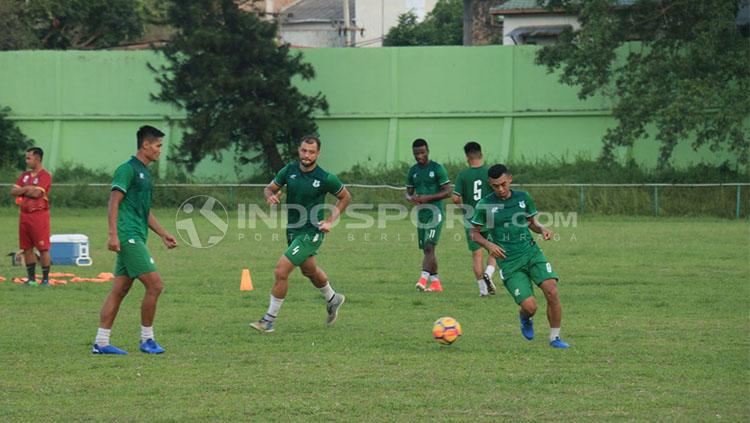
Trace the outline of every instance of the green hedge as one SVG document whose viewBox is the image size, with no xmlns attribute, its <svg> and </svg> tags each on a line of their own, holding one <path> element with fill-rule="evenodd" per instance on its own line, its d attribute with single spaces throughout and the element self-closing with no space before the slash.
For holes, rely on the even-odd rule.
<svg viewBox="0 0 750 423">
<path fill-rule="evenodd" d="M 682 169 L 669 169 L 657 172 L 642 169 L 632 163 L 605 165 L 599 162 L 581 159 L 571 162 L 544 162 L 509 164 L 515 183 L 532 194 L 541 210 L 553 212 L 576 212 L 586 214 L 650 215 L 671 216 L 712 216 L 732 219 L 736 216 L 737 202 L 737 188 L 733 186 L 606 187 L 594 186 L 578 187 L 562 186 L 550 187 L 524 186 L 524 184 L 557 184 L 570 183 L 593 184 L 623 183 L 636 184 L 660 183 L 677 184 L 731 183 L 750 181 L 749 175 L 725 165 L 717 166 L 698 165 Z M 78 165 L 68 165 L 56 170 L 50 200 L 53 208 L 85 208 L 106 206 L 109 195 L 110 174 L 101 170 L 91 170 Z M 153 207 L 177 207 L 191 196 L 208 195 L 216 198 L 230 210 L 236 210 L 238 203 L 264 205 L 262 188 L 258 187 L 211 186 L 157 186 L 154 190 Z M 358 165 L 338 175 L 347 184 L 389 185 L 401 188 L 410 163 L 402 163 L 396 166 L 367 167 Z M 349 186 L 355 202 L 377 204 L 390 203 L 407 205 L 403 190 Z M 740 190 L 740 217 L 750 216 L 750 186 L 742 186 Z M 188 178 L 183 174 L 155 180 L 157 184 L 180 183 L 203 183 Z M 0 177 L 7 183 L 14 183 L 18 171 L 11 169 L 0 169 Z M 445 164 L 451 179 L 467 164 L 454 162 Z M 0 199 L 0 206 L 13 207 L 13 200 L 9 194 Z M 93 182 L 104 186 L 88 186 Z M 268 175 L 257 180 L 267 181 Z M 60 184 L 74 184 L 66 187 Z"/>
</svg>

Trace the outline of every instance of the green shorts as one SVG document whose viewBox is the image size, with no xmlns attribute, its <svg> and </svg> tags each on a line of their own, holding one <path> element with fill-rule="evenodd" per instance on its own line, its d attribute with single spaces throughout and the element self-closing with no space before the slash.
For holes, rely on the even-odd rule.
<svg viewBox="0 0 750 423">
<path fill-rule="evenodd" d="M 465 228 L 466 237 L 468 248 L 471 252 L 473 252 L 483 247 L 479 244 L 471 239 L 471 227 Z M 491 237 L 489 231 L 481 231 L 482 236 L 487 239 L 491 241 Z"/>
<path fill-rule="evenodd" d="M 121 242 L 121 249 L 117 254 L 117 258 L 114 273 L 115 276 L 126 276 L 130 278 L 136 278 L 143 274 L 153 272 L 157 270 L 153 259 L 144 242 L 138 239 L 129 239 Z"/>
<path fill-rule="evenodd" d="M 434 210 L 427 209 L 419 210 L 418 217 L 419 224 L 417 227 L 419 249 L 424 249 L 425 244 L 437 245 L 439 240 L 444 220 L 442 210 L 439 210 L 437 216 L 434 218 Z"/>
<path fill-rule="evenodd" d="M 517 304 L 532 296 L 533 294 L 532 282 L 538 286 L 547 279 L 552 279 L 559 280 L 557 275 L 539 247 L 535 244 L 529 251 L 515 258 L 499 261 L 499 273 L 505 287 Z"/>
<path fill-rule="evenodd" d="M 307 259 L 312 256 L 316 255 L 318 250 L 322 244 L 324 237 L 324 232 L 312 232 L 291 233 L 287 233 L 287 239 L 288 247 L 284 253 L 284 254 L 295 266 L 299 266 Z"/>
</svg>

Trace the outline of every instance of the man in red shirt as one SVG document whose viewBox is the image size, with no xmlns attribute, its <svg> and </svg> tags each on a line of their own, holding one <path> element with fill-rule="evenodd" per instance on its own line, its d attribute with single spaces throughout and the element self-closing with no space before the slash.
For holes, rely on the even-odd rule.
<svg viewBox="0 0 750 423">
<path fill-rule="evenodd" d="M 33 146 L 26 151 L 26 162 L 28 170 L 22 173 L 11 190 L 11 195 L 16 196 L 16 202 L 20 207 L 19 232 L 19 241 L 20 247 L 23 251 L 28 275 L 27 285 L 36 286 L 36 256 L 34 252 L 34 248 L 40 252 L 43 274 L 42 285 L 48 285 L 51 260 L 49 252 L 50 244 L 50 220 L 48 194 L 52 179 L 50 174 L 42 167 L 43 149 Z"/>
</svg>

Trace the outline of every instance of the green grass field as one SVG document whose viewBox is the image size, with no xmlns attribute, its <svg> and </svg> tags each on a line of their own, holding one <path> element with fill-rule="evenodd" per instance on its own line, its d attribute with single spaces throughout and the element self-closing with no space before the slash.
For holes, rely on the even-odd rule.
<svg viewBox="0 0 750 423">
<path fill-rule="evenodd" d="M 0 421 L 116 420 L 390 421 L 689 420 L 747 421 L 750 416 L 750 230 L 747 220 L 580 217 L 576 227 L 559 228 L 560 240 L 544 243 L 545 252 L 561 278 L 560 291 L 564 309 L 563 338 L 573 346 L 567 351 L 549 349 L 543 296 L 536 292 L 542 306 L 536 319 L 537 338 L 529 343 L 519 335 L 516 307 L 507 292 L 480 300 L 470 269 L 470 257 L 459 229 L 444 231 L 438 251 L 445 293 L 418 294 L 414 288 L 421 259 L 408 222 L 391 223 L 386 230 L 337 228 L 327 239 L 318 258 L 336 290 L 348 296 L 336 326 L 325 327 L 325 305 L 319 293 L 297 271 L 290 281 L 290 290 L 273 334 L 254 333 L 247 325 L 265 312 L 275 263 L 286 244 L 271 237 L 282 230 L 239 230 L 234 219 L 225 240 L 211 249 L 196 249 L 183 245 L 169 252 L 153 237 L 148 241 L 166 285 L 155 324 L 156 336 L 168 353 L 152 357 L 138 353 L 140 286 L 135 286 L 121 309 L 112 334 L 112 343 L 131 352 L 127 357 L 91 356 L 90 349 L 98 324 L 98 313 L 110 284 L 81 283 L 49 288 L 29 288 L 6 281 L 0 284 Z M 52 271 L 71 271 L 82 277 L 112 271 L 115 255 L 106 251 L 106 211 L 102 210 L 53 210 L 53 233 L 87 233 L 95 265 L 89 268 L 57 267 Z M 453 346 L 441 347 L 431 339 L 431 322 L 448 314 L 461 322 L 465 335 Z M 17 247 L 16 210 L 0 208 L 0 238 L 8 253 Z M 250 267 L 255 291 L 239 292 L 241 268 Z M 174 232 L 174 210 L 156 210 L 158 218 Z M 23 276 L 23 270 L 5 263 L 0 268 L 3 277 Z"/>
</svg>

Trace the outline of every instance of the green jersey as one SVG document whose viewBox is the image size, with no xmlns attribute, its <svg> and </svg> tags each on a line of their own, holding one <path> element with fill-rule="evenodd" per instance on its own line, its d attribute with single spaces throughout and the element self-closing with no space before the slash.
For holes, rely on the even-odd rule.
<svg viewBox="0 0 750 423">
<path fill-rule="evenodd" d="M 150 173 L 146 166 L 134 156 L 130 160 L 122 164 L 116 169 L 110 189 L 120 191 L 125 195 L 119 206 L 117 223 L 118 237 L 121 242 L 131 239 L 137 239 L 146 242 L 148 234 L 148 218 L 152 201 L 152 194 L 153 188 Z"/>
<path fill-rule="evenodd" d="M 426 195 L 437 194 L 440 190 L 441 186 L 450 182 L 446 170 L 442 165 L 430 160 L 425 166 L 421 166 L 417 163 L 410 168 L 406 178 L 406 186 L 414 188 L 416 195 Z M 435 205 L 442 211 L 443 209 L 443 200 L 435 200 L 428 203 Z"/>
<path fill-rule="evenodd" d="M 473 211 L 476 207 L 477 202 L 487 195 L 491 190 L 488 184 L 488 169 L 486 165 L 478 167 L 472 167 L 461 171 L 457 176 L 454 187 L 453 193 L 461 198 L 462 203 L 468 207 L 469 214 L 466 209 L 464 215 L 466 220 L 470 219 L 473 215 Z"/>
<path fill-rule="evenodd" d="M 482 199 L 477 203 L 475 212 L 470 221 L 473 225 L 481 226 L 492 236 L 492 240 L 504 249 L 508 259 L 517 257 L 530 250 L 534 244 L 531 232 L 528 228 L 528 218 L 537 215 L 537 209 L 530 195 L 523 191 L 511 190 L 511 195 L 508 199 L 502 200 L 493 192 Z"/>
<path fill-rule="evenodd" d="M 303 172 L 298 161 L 288 164 L 278 172 L 273 181 L 278 186 L 288 185 L 287 192 L 288 221 L 287 226 L 287 233 L 318 231 L 317 223 L 323 220 L 324 216 L 323 207 L 317 207 L 325 203 L 325 195 L 328 193 L 336 195 L 345 187 L 336 176 L 323 170 L 319 165 L 309 172 Z"/>
</svg>

